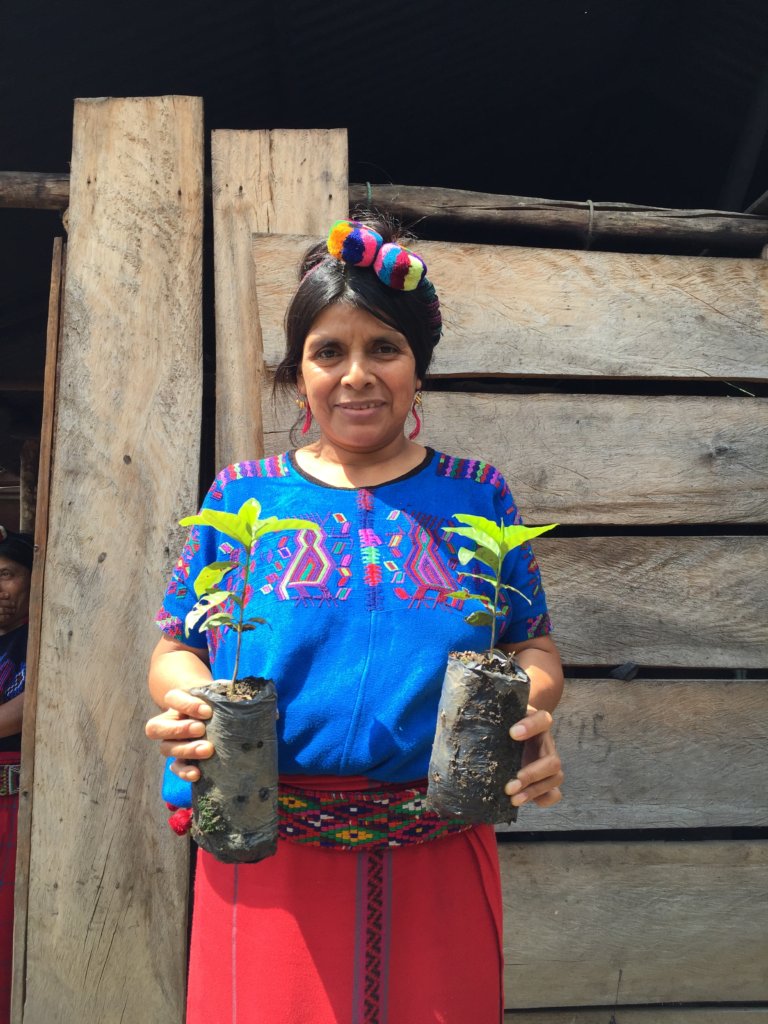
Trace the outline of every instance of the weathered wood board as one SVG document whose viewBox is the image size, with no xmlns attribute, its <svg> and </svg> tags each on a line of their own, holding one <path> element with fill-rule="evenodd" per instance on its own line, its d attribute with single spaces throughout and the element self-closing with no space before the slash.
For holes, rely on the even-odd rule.
<svg viewBox="0 0 768 1024">
<path fill-rule="evenodd" d="M 607 377 L 640 377 L 670 379 L 764 380 L 768 375 L 768 264 L 761 260 L 587 252 L 431 242 L 417 244 L 443 302 L 445 334 L 437 350 L 433 373 L 438 376 Z M 295 269 L 311 238 L 254 236 L 254 245 L 266 366 L 275 366 L 283 347 L 282 320 L 295 280 Z"/>
<path fill-rule="evenodd" d="M 347 215 L 347 130 L 311 130 L 234 131 L 222 130 L 212 132 L 212 182 L 214 225 L 214 261 L 216 312 L 216 463 L 221 466 L 240 459 L 258 457 L 264 452 L 260 396 L 264 370 L 255 269 L 251 254 L 251 239 L 253 232 L 295 232 L 323 234 L 334 220 Z"/>
<path fill-rule="evenodd" d="M 699 1007 L 662 1006 L 630 1007 L 619 1004 L 615 1006 L 611 1005 L 577 1010 L 531 1010 L 505 1011 L 504 1024 L 658 1024 L 730 1024 L 768 1024 L 768 1008 L 725 1004 L 721 1006 Z"/>
<path fill-rule="evenodd" d="M 615 843 L 504 843 L 500 844 L 505 913 L 506 1005 L 511 1008 L 613 1006 L 621 969 L 620 1001 L 628 1004 L 768 1001 L 768 842 L 715 842 Z"/>
<path fill-rule="evenodd" d="M 565 539 L 540 538 L 535 545 L 556 630 L 555 637 L 567 664 L 617 665 L 631 660 L 640 665 L 657 666 L 764 669 L 768 664 L 768 591 L 765 584 L 768 542 L 764 536 L 620 536 Z"/>
<path fill-rule="evenodd" d="M 569 679 L 555 717 L 554 733 L 566 774 L 563 801 L 553 808 L 522 807 L 516 825 L 498 827 L 513 834 L 519 830 L 564 831 L 575 829 L 641 829 L 768 826 L 768 758 L 764 755 L 768 747 L 768 680 L 624 680 L 605 679 Z"/>
<path fill-rule="evenodd" d="M 201 389 L 203 157 L 202 102 L 189 96 L 150 99 L 80 100 L 75 106 L 67 271 L 63 312 L 39 671 L 24 1023 L 182 1021 L 186 942 L 187 843 L 179 843 L 168 828 L 159 794 L 161 760 L 143 736 L 143 725 L 152 708 L 145 685 L 147 660 L 157 634 L 150 624 L 183 533 L 174 523 L 196 501 Z"/>
<path fill-rule="evenodd" d="M 25 987 L 27 917 L 31 853 L 32 803 L 34 787 L 35 737 L 45 563 L 49 520 L 49 501 L 55 416 L 56 375 L 63 286 L 66 260 L 63 238 L 55 238 L 53 247 L 46 340 L 46 353 L 40 438 L 40 456 L 37 483 L 37 497 L 34 535 L 35 551 L 31 580 L 24 710 L 21 749 L 21 764 L 17 830 L 16 873 L 14 899 L 14 954 L 11 1000 L 11 1015 L 13 1020 L 21 1020 Z"/>
<path fill-rule="evenodd" d="M 605 395 L 503 395 L 427 392 L 424 397 L 424 426 L 420 441 L 457 457 L 480 457 L 500 468 L 528 521 L 630 525 L 694 523 L 765 522 L 768 505 L 768 400 L 756 398 L 646 397 Z M 295 418 L 295 410 L 267 401 L 264 410 L 265 445 L 268 455 L 290 448 L 288 429 Z"/>
</svg>

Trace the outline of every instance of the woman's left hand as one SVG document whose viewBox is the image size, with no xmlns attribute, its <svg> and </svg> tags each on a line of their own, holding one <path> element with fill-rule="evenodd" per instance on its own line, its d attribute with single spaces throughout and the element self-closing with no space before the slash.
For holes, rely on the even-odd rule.
<svg viewBox="0 0 768 1024">
<path fill-rule="evenodd" d="M 549 712 L 536 709 L 529 705 L 526 717 L 512 727 L 509 732 L 513 739 L 525 741 L 523 764 L 515 779 L 509 781 L 505 787 L 506 794 L 510 796 L 512 805 L 518 807 L 531 801 L 543 807 L 552 806 L 562 799 L 560 788 L 564 779 L 561 763 L 551 732 L 552 716 Z"/>
</svg>

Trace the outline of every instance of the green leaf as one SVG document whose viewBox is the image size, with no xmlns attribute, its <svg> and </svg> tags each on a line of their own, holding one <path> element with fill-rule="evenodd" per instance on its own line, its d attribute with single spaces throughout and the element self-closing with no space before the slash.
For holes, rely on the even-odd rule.
<svg viewBox="0 0 768 1024">
<path fill-rule="evenodd" d="M 228 626 L 237 632 L 238 626 L 231 614 L 226 612 L 220 612 L 212 615 L 205 619 L 199 627 L 200 632 L 215 628 L 220 628 L 224 626 Z"/>
<path fill-rule="evenodd" d="M 528 527 L 519 525 L 510 525 L 503 527 L 503 535 L 501 545 L 504 556 L 510 551 L 522 545 L 536 537 L 550 530 L 554 529 L 557 524 L 553 524 L 537 527 Z"/>
<path fill-rule="evenodd" d="M 227 599 L 236 596 L 228 591 L 220 591 L 206 595 L 197 602 L 190 611 L 185 618 L 185 635 L 188 635 L 193 626 L 195 626 L 199 620 L 205 616 L 209 610 L 221 604 Z"/>
<path fill-rule="evenodd" d="M 237 517 L 241 522 L 248 536 L 248 547 L 249 551 L 258 532 L 258 528 L 260 524 L 259 518 L 262 508 L 261 504 L 254 498 L 250 498 L 243 503 L 237 513 Z"/>
<path fill-rule="evenodd" d="M 237 514 L 209 509 L 203 509 L 199 514 L 181 519 L 179 524 L 183 526 L 198 525 L 205 525 L 210 526 L 219 532 L 235 540 L 250 551 L 251 539 L 250 529 Z"/>
<path fill-rule="evenodd" d="M 500 584 L 500 588 L 517 594 L 526 600 L 529 605 L 533 605 L 531 599 L 521 591 L 513 586 L 508 584 Z"/>
<path fill-rule="evenodd" d="M 225 575 L 237 567 L 238 563 L 229 561 L 219 561 L 210 563 L 199 572 L 194 583 L 194 591 L 198 598 L 217 587 Z"/>
<path fill-rule="evenodd" d="M 453 591 L 446 594 L 446 597 L 461 600 L 465 600 L 469 599 L 473 596 L 468 590 L 462 589 L 464 590 Z"/>
<path fill-rule="evenodd" d="M 443 527 L 443 532 L 456 534 L 474 540 L 480 548 L 488 549 L 498 556 L 500 553 L 499 545 L 495 539 L 482 531 L 469 526 L 462 527 Z M 460 517 L 454 514 L 454 518 L 460 518 Z M 481 517 L 471 517 L 474 518 L 483 518 Z"/>
<path fill-rule="evenodd" d="M 467 616 L 464 620 L 470 625 L 488 626 L 493 625 L 494 617 L 491 613 L 484 611 L 476 611 Z"/>
<path fill-rule="evenodd" d="M 471 527 L 484 534 L 486 538 L 498 543 L 502 541 L 502 524 L 494 520 L 479 516 L 467 514 L 456 514 L 452 515 L 458 522 Z M 486 542 L 486 546 L 490 546 Z"/>
<path fill-rule="evenodd" d="M 494 586 L 496 585 L 496 577 L 480 573 L 475 573 L 464 571 L 462 571 L 458 574 L 462 577 L 468 577 L 482 580 L 489 583 Z"/>
<path fill-rule="evenodd" d="M 291 518 L 281 519 L 274 517 L 269 517 L 261 521 L 256 536 L 259 537 L 265 534 L 270 533 L 281 532 L 285 530 L 310 530 L 319 534 L 319 526 L 315 523 L 307 520 Z"/>
</svg>

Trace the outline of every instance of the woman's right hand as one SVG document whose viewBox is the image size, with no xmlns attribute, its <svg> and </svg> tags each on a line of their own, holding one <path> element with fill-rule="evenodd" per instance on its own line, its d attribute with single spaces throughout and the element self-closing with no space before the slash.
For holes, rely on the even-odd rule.
<svg viewBox="0 0 768 1024">
<path fill-rule="evenodd" d="M 170 769 L 185 781 L 194 782 L 200 779 L 200 770 L 193 762 L 211 757 L 214 752 L 213 744 L 205 738 L 206 734 L 205 720 L 211 718 L 212 710 L 208 704 L 183 689 L 170 689 L 163 698 L 168 709 L 149 719 L 145 727 L 145 734 L 151 739 L 160 741 L 160 751 L 163 756 L 176 758 Z"/>
</svg>

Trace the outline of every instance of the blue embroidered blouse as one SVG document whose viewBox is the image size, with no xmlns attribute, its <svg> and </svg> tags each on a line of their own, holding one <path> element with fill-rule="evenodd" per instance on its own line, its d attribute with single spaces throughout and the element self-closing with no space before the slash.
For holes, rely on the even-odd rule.
<svg viewBox="0 0 768 1024">
<path fill-rule="evenodd" d="M 273 678 L 278 691 L 279 768 L 282 774 L 364 775 L 387 782 L 409 781 L 426 776 L 447 653 L 453 650 L 482 650 L 489 645 L 490 629 L 463 621 L 480 604 L 448 596 L 462 587 L 457 551 L 466 541 L 441 531 L 458 512 L 511 522 L 521 521 L 502 474 L 485 462 L 458 459 L 429 449 L 421 465 L 402 477 L 370 488 L 334 488 L 305 474 L 298 466 L 292 453 L 229 466 L 216 477 L 202 507 L 234 512 L 251 496 L 262 504 L 262 516 L 299 517 L 315 522 L 320 530 L 266 534 L 252 554 L 248 577 L 248 612 L 269 622 L 243 635 L 239 674 Z M 171 578 L 157 622 L 166 635 L 196 648 L 208 645 L 214 678 L 227 678 L 233 671 L 236 635 L 228 629 L 184 633 L 184 619 L 196 601 L 192 584 L 201 568 L 214 560 L 237 560 L 238 545 L 209 526 L 193 527 Z M 509 595 L 498 642 L 512 643 L 550 632 L 551 627 L 537 565 L 529 544 L 508 554 L 503 579 L 527 596 Z M 229 590 L 244 576 L 244 556 L 241 552 L 240 565 L 222 584 Z"/>
</svg>

